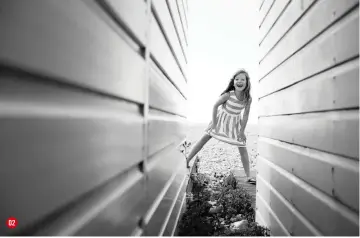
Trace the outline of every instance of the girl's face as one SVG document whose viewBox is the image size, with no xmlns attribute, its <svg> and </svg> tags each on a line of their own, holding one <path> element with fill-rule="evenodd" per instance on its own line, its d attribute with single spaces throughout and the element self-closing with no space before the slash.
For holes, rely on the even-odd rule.
<svg viewBox="0 0 360 238">
<path fill-rule="evenodd" d="M 246 87 L 247 82 L 246 81 L 246 75 L 243 73 L 241 73 L 237 75 L 234 80 L 234 84 L 235 90 L 239 91 L 243 91 Z"/>
</svg>

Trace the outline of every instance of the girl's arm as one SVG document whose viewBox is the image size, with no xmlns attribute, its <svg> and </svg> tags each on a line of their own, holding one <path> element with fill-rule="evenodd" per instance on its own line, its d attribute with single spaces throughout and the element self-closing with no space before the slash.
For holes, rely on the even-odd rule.
<svg viewBox="0 0 360 238">
<path fill-rule="evenodd" d="M 250 111 L 250 107 L 252 102 L 252 98 L 250 98 L 249 101 L 246 106 L 245 109 L 244 113 L 243 118 L 241 121 L 241 128 L 240 132 L 243 133 L 244 133 L 247 123 Z"/>
<path fill-rule="evenodd" d="M 230 93 L 226 93 L 222 95 L 221 95 L 214 105 L 213 109 L 212 120 L 214 128 L 217 122 L 216 120 L 217 118 L 217 111 L 218 107 L 224 103 L 229 99 L 230 95 Z"/>
</svg>

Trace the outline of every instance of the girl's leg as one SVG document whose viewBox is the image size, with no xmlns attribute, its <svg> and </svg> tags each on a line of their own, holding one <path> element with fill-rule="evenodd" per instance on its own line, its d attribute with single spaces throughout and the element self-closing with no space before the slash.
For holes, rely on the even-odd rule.
<svg viewBox="0 0 360 238">
<path fill-rule="evenodd" d="M 192 159 L 203 147 L 211 138 L 211 136 L 207 134 L 204 134 L 202 138 L 197 142 L 191 150 L 188 156 L 187 157 L 187 166 L 189 166 L 189 163 Z"/>
<path fill-rule="evenodd" d="M 247 177 L 247 180 L 251 179 L 250 178 L 250 171 L 249 158 L 248 154 L 247 149 L 246 147 L 238 147 L 239 149 L 240 154 L 242 163 Z"/>
</svg>

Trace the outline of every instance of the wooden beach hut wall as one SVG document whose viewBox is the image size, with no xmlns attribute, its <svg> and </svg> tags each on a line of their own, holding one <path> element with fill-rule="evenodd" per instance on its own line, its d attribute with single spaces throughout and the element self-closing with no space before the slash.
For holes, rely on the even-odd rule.
<svg viewBox="0 0 360 238">
<path fill-rule="evenodd" d="M 259 137 L 258 150 L 260 155 L 257 164 L 257 178 L 256 217 L 257 221 L 268 226 L 271 230 L 272 235 L 284 235 L 309 236 L 316 235 L 347 236 L 359 236 L 359 230 L 359 57 L 359 1 L 355 0 L 260 0 L 259 5 L 259 77 L 260 94 L 259 99 Z"/>
<path fill-rule="evenodd" d="M 187 83 L 188 7 L 187 0 L 35 0 L 29 1 L 5 0 L 0 2 L 0 186 L 0 221 L 4 224 L 9 217 L 15 217 L 18 221 L 17 229 L 11 230 L 4 225 L 0 225 L 0 235 L 111 235 L 173 235 L 180 212 L 184 206 L 186 184 L 185 179 L 186 169 L 184 157 L 176 148 L 185 139 Z"/>
</svg>

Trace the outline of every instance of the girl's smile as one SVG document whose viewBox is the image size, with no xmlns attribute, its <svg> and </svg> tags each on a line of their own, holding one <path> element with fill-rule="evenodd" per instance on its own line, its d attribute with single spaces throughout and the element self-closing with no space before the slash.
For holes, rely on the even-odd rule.
<svg viewBox="0 0 360 238">
<path fill-rule="evenodd" d="M 246 85 L 246 75 L 242 73 L 236 76 L 234 80 L 234 84 L 235 90 L 239 91 L 243 91 L 245 89 Z"/>
</svg>

